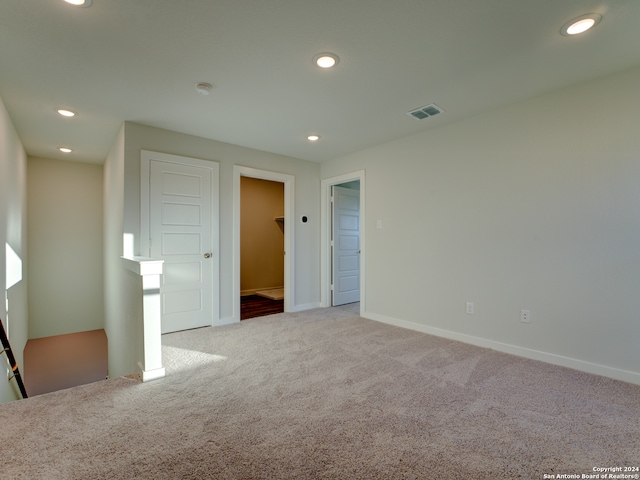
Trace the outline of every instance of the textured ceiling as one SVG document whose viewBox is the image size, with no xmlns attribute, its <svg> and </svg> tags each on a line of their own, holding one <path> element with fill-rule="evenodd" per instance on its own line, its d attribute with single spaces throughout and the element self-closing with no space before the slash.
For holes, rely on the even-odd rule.
<svg viewBox="0 0 640 480">
<path fill-rule="evenodd" d="M 123 121 L 132 121 L 312 161 L 326 160 L 477 114 L 539 94 L 640 64 L 640 0 L 322 0 L 94 0 L 89 8 L 72 7 L 59 0 L 2 0 L 0 7 L 0 94 L 29 155 L 100 163 L 104 160 Z M 558 31 L 567 20 L 592 11 L 604 15 L 597 28 L 578 37 L 563 37 Z M 341 62 L 333 70 L 322 70 L 311 64 L 312 56 L 325 50 L 338 54 Z M 443 114 L 420 122 L 405 112 L 433 102 L 446 110 Z M 79 112 L 76 119 L 60 119 L 53 111 L 59 105 Z M 215 85 L 209 97 L 196 94 L 195 83 L 205 81 Z M 67 157 L 55 151 L 60 144 L 75 148 Z M 305 139 L 310 132 L 323 137 L 315 145 Z"/>
</svg>

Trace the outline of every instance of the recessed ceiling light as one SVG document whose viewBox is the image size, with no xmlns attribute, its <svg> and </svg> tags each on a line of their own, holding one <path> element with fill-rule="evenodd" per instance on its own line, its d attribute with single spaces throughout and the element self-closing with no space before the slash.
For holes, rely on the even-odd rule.
<svg viewBox="0 0 640 480">
<path fill-rule="evenodd" d="M 196 90 L 199 94 L 204 95 L 209 95 L 213 87 L 210 83 L 204 82 L 200 82 L 196 84 Z"/>
<path fill-rule="evenodd" d="M 74 117 L 78 114 L 77 113 L 71 110 L 63 108 L 57 108 L 55 111 L 61 116 L 71 118 L 69 117 Z"/>
<path fill-rule="evenodd" d="M 63 153 L 71 153 L 73 150 L 71 148 L 65 147 L 58 147 L 58 150 Z"/>
<path fill-rule="evenodd" d="M 320 138 L 320 136 L 316 135 L 311 135 L 307 136 L 307 139 L 312 142 L 318 141 Z"/>
<path fill-rule="evenodd" d="M 560 31 L 562 35 L 569 36 L 576 35 L 584 32 L 590 29 L 596 25 L 602 20 L 602 16 L 596 13 L 590 13 L 573 19 L 564 24 Z"/>
<path fill-rule="evenodd" d="M 338 56 L 332 53 L 324 52 L 326 53 L 319 53 L 313 57 L 313 63 L 319 67 L 324 68 L 330 68 L 336 65 L 339 61 Z"/>
<path fill-rule="evenodd" d="M 83 7 L 87 7 L 91 5 L 92 1 L 93 0 L 63 0 L 64 2 L 74 6 Z"/>
</svg>

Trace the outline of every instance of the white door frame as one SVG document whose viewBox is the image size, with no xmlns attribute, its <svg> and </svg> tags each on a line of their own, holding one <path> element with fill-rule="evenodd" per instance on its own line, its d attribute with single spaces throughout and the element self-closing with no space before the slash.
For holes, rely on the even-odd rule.
<svg viewBox="0 0 640 480">
<path fill-rule="evenodd" d="M 149 243 L 150 235 L 150 160 L 157 160 L 170 163 L 208 168 L 213 168 L 219 173 L 219 163 L 217 162 L 182 156 L 142 150 L 140 160 L 141 169 L 140 190 L 140 234 L 139 249 L 141 256 L 148 257 L 150 253 L 150 247 Z M 212 264 L 212 300 L 213 304 L 212 315 L 212 326 L 219 322 L 220 311 L 220 290 L 219 286 L 220 270 L 219 211 L 219 177 L 216 183 L 212 183 L 211 188 L 211 222 Z M 125 252 L 128 247 L 125 245 Z"/>
<path fill-rule="evenodd" d="M 360 245 L 361 249 L 360 262 L 360 315 L 363 315 L 366 310 L 365 267 L 366 263 L 365 258 L 366 252 L 365 243 L 365 170 L 361 170 L 350 173 L 321 180 L 321 307 L 331 307 L 331 264 L 332 260 L 331 253 L 331 188 L 332 186 L 358 180 L 360 184 Z"/>
<path fill-rule="evenodd" d="M 241 176 L 248 177 L 284 183 L 284 248 L 285 252 L 284 259 L 284 312 L 291 312 L 294 296 L 295 277 L 294 262 L 295 255 L 294 230 L 294 181 L 295 177 L 291 175 L 253 168 L 234 165 L 233 176 L 233 285 L 232 289 L 233 301 L 233 321 L 240 322 L 240 213 L 240 200 Z"/>
</svg>

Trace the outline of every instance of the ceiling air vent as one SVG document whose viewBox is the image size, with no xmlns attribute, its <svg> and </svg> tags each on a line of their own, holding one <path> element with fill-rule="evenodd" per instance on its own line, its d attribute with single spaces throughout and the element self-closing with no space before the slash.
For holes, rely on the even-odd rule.
<svg viewBox="0 0 640 480">
<path fill-rule="evenodd" d="M 438 106 L 434 104 L 430 104 L 408 112 L 406 114 L 418 120 L 422 120 L 427 118 L 432 117 L 441 113 L 445 111 Z"/>
</svg>

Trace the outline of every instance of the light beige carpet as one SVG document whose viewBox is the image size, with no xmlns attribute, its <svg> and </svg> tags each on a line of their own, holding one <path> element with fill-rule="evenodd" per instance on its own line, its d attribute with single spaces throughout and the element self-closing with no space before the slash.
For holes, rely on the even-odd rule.
<svg viewBox="0 0 640 480">
<path fill-rule="evenodd" d="M 167 378 L 145 384 L 119 378 L 0 405 L 0 476 L 10 479 L 542 479 L 546 475 L 593 473 L 593 467 L 640 466 L 640 387 L 381 324 L 357 317 L 357 305 L 253 319 L 237 324 L 170 334 L 163 337 Z"/>
</svg>

